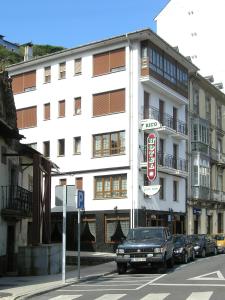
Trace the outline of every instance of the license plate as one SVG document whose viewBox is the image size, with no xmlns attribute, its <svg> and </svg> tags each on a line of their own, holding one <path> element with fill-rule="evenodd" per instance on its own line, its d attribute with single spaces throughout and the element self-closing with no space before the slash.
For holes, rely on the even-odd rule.
<svg viewBox="0 0 225 300">
<path fill-rule="evenodd" d="M 131 261 L 134 262 L 145 262 L 146 260 L 146 258 L 131 258 Z"/>
</svg>

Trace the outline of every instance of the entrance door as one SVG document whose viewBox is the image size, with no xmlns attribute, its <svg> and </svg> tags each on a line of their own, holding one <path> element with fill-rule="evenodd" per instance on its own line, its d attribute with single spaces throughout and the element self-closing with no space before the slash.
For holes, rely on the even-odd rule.
<svg viewBox="0 0 225 300">
<path fill-rule="evenodd" d="M 15 271 L 15 251 L 14 253 L 15 245 L 15 226 L 13 225 L 8 225 L 7 232 L 7 272 L 10 272 Z"/>
</svg>

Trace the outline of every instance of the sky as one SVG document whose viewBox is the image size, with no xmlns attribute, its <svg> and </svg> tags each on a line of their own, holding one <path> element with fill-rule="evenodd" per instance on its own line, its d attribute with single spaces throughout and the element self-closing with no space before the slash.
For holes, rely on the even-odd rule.
<svg viewBox="0 0 225 300">
<path fill-rule="evenodd" d="M 29 42 L 37 44 L 60 46 L 67 48 L 71 48 L 91 42 L 109 38 L 115 36 L 138 30 L 145 28 L 150 28 L 156 32 L 156 26 L 154 19 L 161 10 L 167 4 L 169 0 L 78 0 L 38 0 L 34 1 L 22 0 L 1 0 L 0 34 L 5 36 L 5 40 L 15 43 L 21 44 Z"/>
</svg>

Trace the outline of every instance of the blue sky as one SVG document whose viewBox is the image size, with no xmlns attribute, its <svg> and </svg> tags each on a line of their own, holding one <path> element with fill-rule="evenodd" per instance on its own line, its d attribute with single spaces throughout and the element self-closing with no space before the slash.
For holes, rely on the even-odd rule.
<svg viewBox="0 0 225 300">
<path fill-rule="evenodd" d="M 168 0 L 73 0 L 39 0 L 35 1 L 21 0 L 13 0 L 9 1 L 1 1 L 0 34 L 4 35 L 6 40 L 21 44 L 31 41 L 35 44 L 47 44 L 63 46 L 68 48 L 103 39 L 148 27 L 155 31 L 156 29 L 154 18 L 168 2 Z"/>
</svg>

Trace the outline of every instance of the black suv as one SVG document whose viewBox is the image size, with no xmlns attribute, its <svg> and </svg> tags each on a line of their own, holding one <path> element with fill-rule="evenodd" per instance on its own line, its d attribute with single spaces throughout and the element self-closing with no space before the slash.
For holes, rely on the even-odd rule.
<svg viewBox="0 0 225 300">
<path fill-rule="evenodd" d="M 179 235 L 173 235 L 174 248 L 173 253 L 175 261 L 185 263 L 183 264 L 187 264 L 190 261 L 194 261 L 195 259 L 195 252 L 194 247 L 190 238 L 185 235 L 181 234 L 177 234 Z"/>
<path fill-rule="evenodd" d="M 122 244 L 119 245 L 116 251 L 116 260 L 118 273 L 122 274 L 126 272 L 128 265 L 129 265 L 135 268 L 138 268 L 142 266 L 148 266 L 165 268 L 167 266 L 172 267 L 174 263 L 173 250 L 173 243 L 172 236 L 169 231 L 167 227 L 140 227 L 138 228 L 130 229 L 127 236 L 126 240 L 124 240 Z"/>
<path fill-rule="evenodd" d="M 211 255 L 209 254 L 216 255 L 218 252 L 216 242 L 213 238 L 205 234 L 195 234 L 190 236 L 191 239 L 193 244 L 194 244 L 194 248 L 195 250 L 196 256 L 204 257 L 207 255 Z"/>
</svg>

